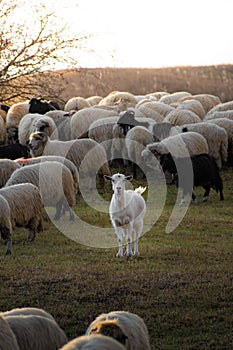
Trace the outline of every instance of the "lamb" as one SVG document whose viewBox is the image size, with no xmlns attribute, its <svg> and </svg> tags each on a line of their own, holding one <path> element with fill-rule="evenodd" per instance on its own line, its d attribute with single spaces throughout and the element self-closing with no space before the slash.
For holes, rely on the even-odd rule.
<svg viewBox="0 0 233 350">
<path fill-rule="evenodd" d="M 29 113 L 29 101 L 24 101 L 26 102 L 22 102 L 14 104 L 10 107 L 7 113 L 6 120 L 6 128 L 8 136 L 8 142 L 10 143 L 14 143 L 17 139 L 17 132 L 19 124 L 20 121 L 25 114 Z"/>
<path fill-rule="evenodd" d="M 15 335 L 11 329 L 8 323 L 3 314 L 0 314 L 0 350 L 21 350 L 18 345 L 17 340 Z"/>
<path fill-rule="evenodd" d="M 145 172 L 145 168 L 143 167 L 143 163 L 141 155 L 142 152 L 147 145 L 154 142 L 154 137 L 152 133 L 146 128 L 142 126 L 136 126 L 129 130 L 126 136 L 125 141 L 128 157 L 128 158 L 132 163 L 132 165 L 133 175 L 135 179 L 137 176 L 137 167 L 142 168 Z"/>
<path fill-rule="evenodd" d="M 30 157 L 30 152 L 28 147 L 19 143 L 12 143 L 14 144 L 9 144 L 1 146 L 0 147 L 0 159 L 6 158 L 9 159 L 13 160 L 21 157 L 28 158 Z"/>
<path fill-rule="evenodd" d="M 27 145 L 29 138 L 30 134 L 35 131 L 42 131 L 46 133 L 52 139 L 58 139 L 58 132 L 54 120 L 47 115 L 28 113 L 20 120 L 18 128 L 18 136 L 19 142 L 23 145 Z"/>
<path fill-rule="evenodd" d="M 144 198 L 140 195 L 147 189 L 141 187 L 137 188 L 133 191 L 134 190 L 125 190 L 125 184 L 126 180 L 131 180 L 133 176 L 127 176 L 117 173 L 112 176 L 105 175 L 105 179 L 110 180 L 112 184 L 112 188 L 114 192 L 111 200 L 109 209 L 110 217 L 111 222 L 117 236 L 119 249 L 116 257 L 123 257 L 123 237 L 125 236 L 127 246 L 126 247 L 126 256 L 130 258 L 133 254 L 135 255 L 139 254 L 138 247 L 138 240 L 142 232 L 143 228 L 143 222 L 146 211 L 146 204 Z M 133 230 L 134 232 L 134 252 L 132 252 Z"/>
<path fill-rule="evenodd" d="M 117 341 L 111 337 L 105 336 L 101 334 L 97 334 L 99 335 L 84 335 L 76 338 L 72 340 L 62 347 L 60 350 L 95 350 L 99 349 L 104 350 L 125 350 L 125 347 Z"/>
<path fill-rule="evenodd" d="M 5 316 L 6 321 L 15 335 L 19 346 L 20 350 L 44 350 L 59 349 L 68 342 L 67 336 L 66 335 L 56 322 L 46 317 L 39 316 L 33 315 L 16 315 L 14 316 Z"/>
<path fill-rule="evenodd" d="M 42 100 L 41 98 L 37 98 L 33 97 L 29 102 L 29 113 L 35 113 L 44 114 L 49 111 L 52 110 L 56 109 L 53 104 L 48 102 L 49 101 Z"/>
<path fill-rule="evenodd" d="M 171 153 L 161 155 L 159 159 L 162 168 L 164 172 L 167 171 L 171 174 L 176 174 L 176 179 L 178 179 L 177 187 L 179 186 L 183 191 L 180 205 L 185 203 L 185 197 L 188 195 L 192 195 L 192 199 L 196 202 L 196 196 L 192 193 L 193 187 L 202 186 L 205 190 L 203 198 L 203 202 L 207 201 L 210 191 L 211 187 L 220 193 L 220 200 L 224 200 L 222 179 L 219 172 L 215 159 L 211 155 L 207 154 L 201 154 L 191 155 L 190 158 L 180 158 L 172 157 Z M 190 181 L 190 178 L 187 173 L 188 163 L 191 159 L 191 161 L 193 172 L 193 181 Z"/>
<path fill-rule="evenodd" d="M 112 311 L 112 312 L 100 314 L 87 328 L 86 335 L 98 334 L 102 334 L 106 336 L 110 336 L 118 341 L 124 345 L 125 349 L 132 350 L 130 349 L 139 350 L 150 350 L 149 336 L 147 327 L 143 319 L 139 316 L 137 314 L 125 311 Z"/>
<path fill-rule="evenodd" d="M 0 190 L 0 195 L 4 197 L 8 203 L 10 208 L 10 214 L 12 229 L 14 230 L 15 227 L 23 227 L 28 229 L 28 233 L 27 237 L 29 241 L 33 241 L 37 232 L 43 231 L 42 222 L 42 207 L 43 209 L 42 201 L 39 189 L 31 183 L 22 183 L 20 184 L 12 185 L 8 185 Z"/>
<path fill-rule="evenodd" d="M 197 132 L 204 136 L 207 141 L 209 149 L 209 154 L 213 156 L 215 159 L 220 170 L 222 166 L 222 162 L 226 162 L 228 157 L 228 136 L 226 130 L 222 128 L 219 126 L 209 123 L 201 122 L 202 123 L 187 124 L 182 126 L 182 132 L 188 131 L 192 131 Z"/>
<path fill-rule="evenodd" d="M 67 209 L 70 213 L 70 220 L 74 220 L 74 215 L 72 210 L 74 209 L 76 201 L 76 196 L 74 183 L 72 175 L 69 169 L 65 165 L 55 161 L 48 161 L 40 163 L 30 165 L 18 169 L 14 172 L 6 183 L 5 187 L 14 185 L 16 184 L 29 183 L 33 184 L 39 188 L 41 194 L 43 205 L 46 207 L 56 207 L 56 212 L 54 217 L 54 221 L 60 219 L 62 208 Z"/>
<path fill-rule="evenodd" d="M 56 161 L 61 163 L 65 165 L 70 171 L 72 175 L 74 183 L 75 191 L 76 194 L 78 191 L 79 178 L 79 174 L 77 168 L 74 164 L 73 162 L 66 158 L 61 156 L 38 156 L 40 157 L 35 157 L 27 159 L 22 158 L 16 159 L 13 163 L 19 168 L 23 166 L 25 166 L 39 163 L 47 161 Z M 0 175 L 1 173 L 1 159 L 0 161 Z M 1 185 L 1 181 L 0 179 L 0 183 Z"/>
<path fill-rule="evenodd" d="M 57 155 L 65 157 L 74 163 L 78 169 L 80 178 L 85 178 L 89 177 L 89 189 L 93 188 L 96 175 L 97 173 L 102 179 L 104 174 L 110 174 L 110 170 L 108 165 L 107 158 L 105 150 L 102 145 L 99 144 L 93 140 L 89 139 L 83 139 L 67 141 L 50 140 L 50 139 L 45 133 L 41 132 L 35 132 L 30 135 L 29 147 L 30 147 L 32 156 L 35 157 L 42 155 Z"/>
<path fill-rule="evenodd" d="M 70 123 L 71 133 L 71 139 L 73 139 L 84 138 L 88 136 L 88 133 L 90 126 L 95 120 L 100 119 L 107 117 L 116 116 L 116 112 L 114 112 L 111 110 L 107 110 L 99 108 L 91 107 L 79 111 L 72 115 Z"/>
<path fill-rule="evenodd" d="M 12 227 L 10 218 L 11 216 L 10 207 L 6 199 L 1 195 L 0 196 L 0 227 L 1 237 L 6 243 L 6 253 L 7 255 L 11 254 L 12 250 Z"/>
<path fill-rule="evenodd" d="M 194 123 L 198 123 L 202 121 L 197 115 L 190 110 L 180 109 L 174 109 L 173 111 L 169 112 L 169 113 L 164 119 L 164 121 L 168 122 L 174 125 L 179 126 L 186 124 Z"/>
<path fill-rule="evenodd" d="M 14 160 L 8 159 L 0 159 L 0 188 L 4 187 L 6 183 L 10 177 L 11 175 L 16 169 L 20 168 L 20 165 L 15 162 Z"/>
<path fill-rule="evenodd" d="M 178 157 L 187 157 L 192 154 L 209 153 L 208 145 L 206 139 L 200 134 L 196 132 L 191 132 L 182 133 L 172 136 L 170 136 L 159 142 L 155 142 L 147 145 L 144 151 L 142 151 L 142 157 L 149 167 L 151 163 L 151 157 L 153 157 L 153 153 L 159 156 L 159 155 L 164 154 L 170 152 L 173 156 Z"/>
</svg>

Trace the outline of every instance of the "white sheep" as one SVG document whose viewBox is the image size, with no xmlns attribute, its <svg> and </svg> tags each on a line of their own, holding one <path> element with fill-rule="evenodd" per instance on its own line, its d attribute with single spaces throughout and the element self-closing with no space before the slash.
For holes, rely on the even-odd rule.
<svg viewBox="0 0 233 350">
<path fill-rule="evenodd" d="M 46 317 L 39 316 L 33 315 L 16 315 L 12 316 L 5 316 L 6 320 L 16 337 L 20 350 L 44 350 L 59 349 L 68 342 L 67 336 L 66 335 L 56 322 Z"/>
<path fill-rule="evenodd" d="M 97 96 L 91 96 L 87 98 L 86 99 L 87 102 L 92 106 L 98 105 L 103 98 L 104 97 L 100 96 L 96 95 Z"/>
<path fill-rule="evenodd" d="M 125 350 L 126 348 L 116 340 L 110 337 L 102 335 L 103 334 L 99 334 L 97 335 L 83 335 L 76 338 L 72 340 L 62 347 L 60 350 L 112 350 Z"/>
<path fill-rule="evenodd" d="M 143 168 L 143 161 L 141 155 L 142 152 L 147 145 L 154 142 L 154 138 L 153 133 L 152 133 L 146 128 L 142 126 L 135 126 L 127 132 L 125 139 L 125 141 L 127 152 L 128 158 L 132 163 L 132 165 L 133 175 L 135 179 L 137 176 L 137 167 L 142 168 Z"/>
<path fill-rule="evenodd" d="M 7 255 L 11 254 L 12 250 L 12 233 L 11 216 L 10 207 L 6 199 L 1 195 L 0 196 L 0 229 L 1 237 L 6 243 L 6 253 Z"/>
<path fill-rule="evenodd" d="M 46 207 L 56 207 L 56 212 L 54 218 L 56 221 L 60 218 L 62 209 L 68 210 L 70 213 L 70 219 L 73 220 L 74 218 L 73 210 L 75 206 L 76 202 L 76 196 L 75 187 L 72 175 L 69 169 L 63 164 L 59 162 L 55 161 L 47 161 L 41 163 L 29 165 L 18 169 L 13 173 L 7 182 L 5 186 L 9 186 L 17 184 L 28 183 L 33 184 L 39 188 L 41 194 L 43 205 Z"/>
<path fill-rule="evenodd" d="M 220 103 L 216 105 L 211 109 L 209 111 L 207 114 L 207 116 L 215 112 L 217 112 L 233 110 L 233 101 L 226 101 L 228 102 Z"/>
<path fill-rule="evenodd" d="M 6 120 L 6 127 L 7 129 L 11 128 L 16 129 L 14 128 L 18 128 L 19 123 L 21 119 L 25 114 L 29 113 L 29 109 L 30 105 L 29 106 L 29 101 L 24 101 L 26 102 L 21 102 L 13 104 L 9 109 L 7 113 Z"/>
<path fill-rule="evenodd" d="M 10 177 L 11 175 L 16 169 L 20 168 L 20 165 L 15 162 L 14 160 L 8 159 L 0 159 L 0 188 L 4 187 L 6 183 Z"/>
<path fill-rule="evenodd" d="M 174 109 L 174 110 L 168 113 L 164 120 L 165 121 L 177 126 L 180 126 L 184 124 L 193 123 L 198 123 L 202 121 L 195 113 L 190 110 L 180 109 Z"/>
<path fill-rule="evenodd" d="M 4 119 L 0 116 L 0 145 L 2 144 L 6 144 L 7 142 L 7 136 L 6 127 Z"/>
<path fill-rule="evenodd" d="M 58 133 L 56 127 L 56 125 L 52 118 L 48 117 L 50 116 L 43 115 L 36 113 L 28 113 L 20 120 L 18 128 L 18 133 L 19 143 L 25 146 L 28 142 L 30 134 L 35 131 L 42 131 L 49 135 L 52 139 L 58 139 Z"/>
<path fill-rule="evenodd" d="M 142 112 L 144 115 L 148 113 L 147 109 L 151 109 L 159 114 L 160 118 L 159 117 L 158 121 L 162 121 L 167 115 L 170 112 L 175 108 L 167 104 L 160 102 L 154 102 L 149 101 L 151 102 L 144 103 L 141 105 L 137 104 L 135 108 Z M 144 109 L 146 109 L 146 112 L 144 112 Z"/>
<path fill-rule="evenodd" d="M 103 174 L 110 174 L 110 170 L 108 164 L 106 153 L 104 147 L 93 140 L 87 138 L 76 140 L 67 141 L 51 140 L 45 133 L 39 132 L 35 132 L 30 135 L 29 147 L 31 148 L 31 155 L 35 157 L 43 155 L 57 155 L 65 157 L 73 162 L 76 166 L 79 171 L 79 176 L 83 178 L 89 178 L 89 189 L 93 189 L 95 180 L 97 173 L 103 180 Z"/>
<path fill-rule="evenodd" d="M 86 335 L 97 334 L 102 334 L 113 338 L 117 340 L 124 345 L 126 350 L 149 350 L 151 349 L 149 340 L 149 336 L 147 327 L 143 319 L 139 316 L 137 314 L 125 311 L 112 311 L 112 312 L 100 314 L 87 328 Z"/>
<path fill-rule="evenodd" d="M 228 157 L 228 136 L 226 130 L 221 127 L 220 126 L 209 123 L 201 122 L 202 123 L 187 124 L 183 125 L 182 132 L 183 130 L 188 131 L 193 131 L 199 133 L 204 136 L 207 141 L 209 149 L 209 154 L 213 156 L 220 170 L 222 166 L 222 162 L 226 162 Z"/>
<path fill-rule="evenodd" d="M 206 115 L 204 119 L 204 121 L 211 120 L 211 119 L 226 118 L 232 120 L 233 120 L 233 110 L 227 110 L 225 111 L 216 111 Z"/>
<path fill-rule="evenodd" d="M 142 117 L 145 117 L 153 119 L 156 122 L 162 122 L 164 118 L 164 116 L 155 109 L 153 108 L 151 108 L 151 102 L 147 102 L 136 106 L 135 109 L 135 113 L 136 117 L 138 115 Z"/>
<path fill-rule="evenodd" d="M 54 110 L 56 111 L 50 111 L 45 114 L 50 117 L 54 120 L 54 121 L 57 128 L 58 135 L 57 139 L 61 140 L 62 141 L 67 141 L 71 139 L 71 128 L 70 124 L 71 120 L 71 116 L 75 113 L 71 114 L 70 112 L 67 112 L 59 110 Z"/>
<path fill-rule="evenodd" d="M 21 158 L 17 159 L 12 162 L 16 163 L 18 169 L 19 167 L 25 166 L 39 163 L 47 161 L 56 161 L 61 163 L 65 165 L 70 171 L 72 175 L 74 183 L 75 189 L 75 193 L 79 192 L 78 191 L 79 178 L 79 174 L 77 168 L 74 164 L 73 162 L 66 158 L 61 156 L 56 156 L 50 155 L 52 156 L 43 156 L 28 158 L 29 159 Z M 0 174 L 1 172 L 1 159 L 0 161 Z"/>
<path fill-rule="evenodd" d="M 9 316 L 29 315 L 41 316 L 49 319 L 53 321 L 55 321 L 54 317 L 49 313 L 43 309 L 42 308 L 30 307 L 22 307 L 20 308 L 14 308 L 10 310 L 5 311 L 2 313 L 4 317 Z"/>
<path fill-rule="evenodd" d="M 18 345 L 16 337 L 9 325 L 7 321 L 2 313 L 0 313 L 0 349 L 3 350 L 21 350 Z"/>
<path fill-rule="evenodd" d="M 1 189 L 0 190 L 0 194 L 5 198 L 9 205 L 10 209 L 10 214 L 12 229 L 16 227 L 23 227 L 28 229 L 28 233 L 27 237 L 30 241 L 34 240 L 36 233 L 43 230 L 42 223 L 42 207 L 43 209 L 42 201 L 39 189 L 31 183 L 22 183 L 20 184 L 10 185 Z"/>
<path fill-rule="evenodd" d="M 197 94 L 189 96 L 184 97 L 178 101 L 181 102 L 186 100 L 193 99 L 198 100 L 202 105 L 204 109 L 206 114 L 208 113 L 210 109 L 211 109 L 216 105 L 220 103 L 221 103 L 221 101 L 219 97 L 211 94 L 204 93 L 202 94 Z"/>
<path fill-rule="evenodd" d="M 190 99 L 181 102 L 177 102 L 175 107 L 178 109 L 181 109 L 190 110 L 194 113 L 195 113 L 202 121 L 206 114 L 203 106 L 200 101 L 194 99 Z"/>
<path fill-rule="evenodd" d="M 122 91 L 113 91 L 110 93 L 99 102 L 99 106 L 117 106 L 118 113 L 119 112 L 126 110 L 130 107 L 135 107 L 136 103 L 137 105 L 137 100 L 135 96 L 131 93 Z"/>
<path fill-rule="evenodd" d="M 77 97 L 73 97 L 69 99 L 66 103 L 64 107 L 64 111 L 68 111 L 68 112 L 72 110 L 76 110 L 77 111 L 86 108 L 90 107 L 91 105 L 84 97 L 78 96 Z"/>
<path fill-rule="evenodd" d="M 146 204 L 144 199 L 141 195 L 145 190 L 146 188 L 139 187 L 134 190 L 125 190 L 125 184 L 126 180 L 131 180 L 133 176 L 127 176 L 117 173 L 112 176 L 105 175 L 105 179 L 110 180 L 112 184 L 113 193 L 109 208 L 110 218 L 113 227 L 117 236 L 119 249 L 116 256 L 123 257 L 123 236 L 126 240 L 126 256 L 130 257 L 130 256 L 139 254 L 138 247 L 138 241 L 143 229 L 143 222 L 146 211 Z M 134 240 L 134 252 L 132 252 L 132 243 Z M 132 237 L 134 232 L 134 238 Z"/>
<path fill-rule="evenodd" d="M 187 157 L 188 155 L 204 153 L 209 153 L 208 145 L 206 139 L 200 134 L 196 132 L 193 132 L 188 132 L 182 133 L 172 136 L 168 137 L 159 142 L 157 142 L 147 145 L 144 151 L 142 151 L 142 156 L 147 165 L 149 166 L 152 164 L 151 160 L 153 156 L 152 152 L 159 155 L 164 154 L 169 152 L 175 157 Z"/>
<path fill-rule="evenodd" d="M 90 107 L 79 111 L 72 115 L 70 123 L 71 133 L 71 139 L 77 139 L 83 137 L 87 137 L 90 126 L 95 120 L 101 119 L 106 117 L 117 116 L 118 114 L 114 111 L 101 108 Z"/>
<path fill-rule="evenodd" d="M 178 101 L 183 98 L 192 96 L 192 94 L 186 91 L 178 91 L 173 93 L 167 94 L 163 96 L 159 99 L 159 102 L 167 104 L 171 104 Z"/>
</svg>

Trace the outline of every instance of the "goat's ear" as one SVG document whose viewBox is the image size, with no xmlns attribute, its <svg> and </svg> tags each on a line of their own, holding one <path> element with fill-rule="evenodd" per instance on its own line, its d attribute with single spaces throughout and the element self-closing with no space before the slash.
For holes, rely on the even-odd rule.
<svg viewBox="0 0 233 350">
<path fill-rule="evenodd" d="M 107 175 L 104 175 L 104 179 L 109 180 L 111 181 L 112 179 L 112 177 Z"/>
<path fill-rule="evenodd" d="M 125 180 L 128 180 L 129 181 L 133 179 L 133 176 L 131 175 L 127 176 L 125 176 Z"/>
</svg>

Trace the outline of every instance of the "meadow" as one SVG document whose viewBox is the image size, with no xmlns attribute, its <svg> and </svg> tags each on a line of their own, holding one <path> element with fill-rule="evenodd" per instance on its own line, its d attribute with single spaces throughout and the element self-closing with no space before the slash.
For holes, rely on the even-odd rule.
<svg viewBox="0 0 233 350">
<path fill-rule="evenodd" d="M 44 220 L 44 232 L 37 235 L 34 242 L 26 242 L 26 233 L 24 229 L 15 229 L 13 240 L 13 252 L 11 256 L 5 256 L 5 245 L 0 245 L 0 276 L 1 282 L 0 309 L 3 311 L 17 307 L 31 306 L 43 308 L 52 314 L 70 339 L 83 334 L 91 321 L 100 313 L 115 310 L 125 310 L 136 313 L 144 319 L 149 331 L 152 350 L 203 349 L 233 349 L 233 223 L 232 210 L 233 190 L 232 186 L 233 168 L 225 168 L 221 170 L 224 186 L 225 201 L 220 201 L 217 193 L 211 189 L 210 198 L 205 204 L 200 200 L 204 191 L 200 188 L 195 189 L 198 199 L 198 205 L 191 203 L 185 216 L 179 226 L 169 234 L 164 231 L 175 202 L 177 193 L 176 187 L 168 182 L 166 200 L 161 216 L 149 231 L 142 236 L 139 241 L 140 256 L 130 258 L 116 258 L 117 247 L 109 248 L 95 248 L 80 244 L 70 239 L 57 229 L 50 220 Z M 77 216 L 93 226 L 111 227 L 108 214 L 94 209 L 85 202 L 81 195 L 78 195 L 75 211 Z M 98 188 L 100 195 L 109 202 L 112 192 L 110 186 L 107 182 L 105 189 Z M 133 186 L 147 185 L 146 179 L 133 180 Z M 117 245 L 116 238 L 112 230 L 112 242 Z M 114 173 L 122 168 L 111 169 Z M 122 170 L 129 173 L 130 169 Z"/>
</svg>

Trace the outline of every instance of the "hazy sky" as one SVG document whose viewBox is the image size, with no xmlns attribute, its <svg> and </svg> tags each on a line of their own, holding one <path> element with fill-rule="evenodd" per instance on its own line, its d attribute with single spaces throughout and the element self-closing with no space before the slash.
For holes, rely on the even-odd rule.
<svg viewBox="0 0 233 350">
<path fill-rule="evenodd" d="M 233 63 L 233 29 L 232 20 L 233 0 L 197 0 L 193 1 L 185 0 L 145 0 L 141 1 L 133 0 L 119 0 L 115 1 L 107 0 L 77 0 L 78 8 L 74 11 L 69 12 L 69 18 L 73 30 L 78 33 L 83 32 L 91 33 L 93 37 L 87 43 L 88 48 L 95 52 L 87 54 L 83 52 L 79 57 L 80 66 L 109 66 L 132 67 L 155 67 L 181 65 L 203 65 L 227 63 Z"/>
</svg>

